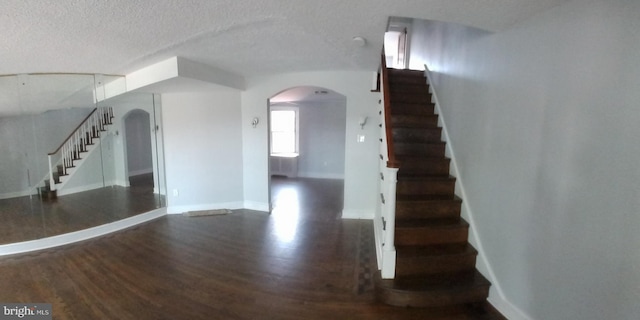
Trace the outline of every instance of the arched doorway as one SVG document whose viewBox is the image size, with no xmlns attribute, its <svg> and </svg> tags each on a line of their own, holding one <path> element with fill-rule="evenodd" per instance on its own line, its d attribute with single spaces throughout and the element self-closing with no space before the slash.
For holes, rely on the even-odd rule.
<svg viewBox="0 0 640 320">
<path fill-rule="evenodd" d="M 310 86 L 300 86 L 284 90 L 270 98 L 268 106 L 269 166 L 269 205 L 273 214 L 280 200 L 295 202 L 309 185 L 330 185 L 332 190 L 339 189 L 336 196 L 340 202 L 335 210 L 338 215 L 344 206 L 343 192 L 344 188 L 346 119 L 346 96 L 326 88 Z M 281 191 L 286 187 L 289 201 L 275 193 Z"/>
<path fill-rule="evenodd" d="M 152 151 L 151 128 L 150 114 L 144 110 L 136 109 L 125 115 L 124 120 L 124 134 L 126 149 L 126 171 L 130 187 L 149 187 L 153 188 L 154 184 Z"/>
</svg>

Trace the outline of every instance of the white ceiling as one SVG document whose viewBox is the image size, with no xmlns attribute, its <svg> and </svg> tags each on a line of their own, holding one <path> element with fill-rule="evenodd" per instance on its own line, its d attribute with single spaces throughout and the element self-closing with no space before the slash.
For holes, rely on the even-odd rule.
<svg viewBox="0 0 640 320">
<path fill-rule="evenodd" d="M 375 70 L 378 66 L 384 31 L 390 16 L 410 17 L 455 22 L 492 31 L 501 31 L 524 19 L 568 0 L 325 0 L 315 1 L 291 0 L 19 0 L 1 0 L 0 5 L 0 74 L 11 74 L 45 72 L 68 72 L 126 74 L 172 56 L 178 56 L 245 76 L 316 70 Z M 361 36 L 367 39 L 367 46 L 359 47 L 352 42 L 353 36 Z"/>
</svg>

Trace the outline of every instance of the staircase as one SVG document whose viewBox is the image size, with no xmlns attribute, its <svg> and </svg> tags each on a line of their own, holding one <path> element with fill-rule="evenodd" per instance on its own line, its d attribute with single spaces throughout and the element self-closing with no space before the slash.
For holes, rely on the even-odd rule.
<svg viewBox="0 0 640 320">
<path fill-rule="evenodd" d="M 395 167 L 399 168 L 397 174 L 394 242 L 396 253 L 395 279 L 376 279 L 376 295 L 378 300 L 390 305 L 406 307 L 444 307 L 479 308 L 478 314 L 485 314 L 482 319 L 504 319 L 486 301 L 491 283 L 475 269 L 477 251 L 467 242 L 469 225 L 460 215 L 462 200 L 455 195 L 456 178 L 449 175 L 450 159 L 445 157 L 445 142 L 441 142 L 441 131 L 423 71 L 388 69 L 388 92 L 390 103 L 390 119 L 386 120 L 391 129 L 390 145 L 395 159 Z"/>
<path fill-rule="evenodd" d="M 74 130 L 56 150 L 48 154 L 49 162 L 49 171 L 48 178 L 43 179 L 43 184 L 39 189 L 40 196 L 44 200 L 52 200 L 57 198 L 57 191 L 63 188 L 64 186 L 77 171 L 84 161 L 93 151 L 97 149 L 102 133 L 107 131 L 108 126 L 111 125 L 114 117 L 112 107 L 101 107 L 93 110 Z"/>
</svg>

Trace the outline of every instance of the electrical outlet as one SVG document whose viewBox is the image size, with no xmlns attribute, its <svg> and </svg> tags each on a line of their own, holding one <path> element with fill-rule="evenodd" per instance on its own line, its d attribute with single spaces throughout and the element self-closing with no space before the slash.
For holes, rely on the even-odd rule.
<svg viewBox="0 0 640 320">
<path fill-rule="evenodd" d="M 175 197 L 179 196 L 179 192 L 178 189 L 173 189 L 173 196 Z"/>
<path fill-rule="evenodd" d="M 362 143 L 365 141 L 365 135 L 358 134 L 357 137 L 357 142 Z"/>
</svg>

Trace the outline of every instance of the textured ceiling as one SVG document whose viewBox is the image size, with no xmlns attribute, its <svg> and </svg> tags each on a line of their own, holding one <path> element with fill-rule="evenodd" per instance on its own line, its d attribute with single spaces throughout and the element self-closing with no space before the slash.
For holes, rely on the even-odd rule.
<svg viewBox="0 0 640 320">
<path fill-rule="evenodd" d="M 410 17 L 455 22 L 492 31 L 504 30 L 521 20 L 567 1 L 563 0 L 327 0 L 314 1 L 292 0 L 36 0 L 1 0 L 0 5 L 0 74 L 9 74 L 43 72 L 73 72 L 125 74 L 172 56 L 179 56 L 245 76 L 270 74 L 297 71 L 349 69 L 358 70 L 376 70 L 384 33 L 389 16 Z M 354 36 L 364 36 L 368 42 L 364 47 L 355 46 L 351 40 Z"/>
</svg>

